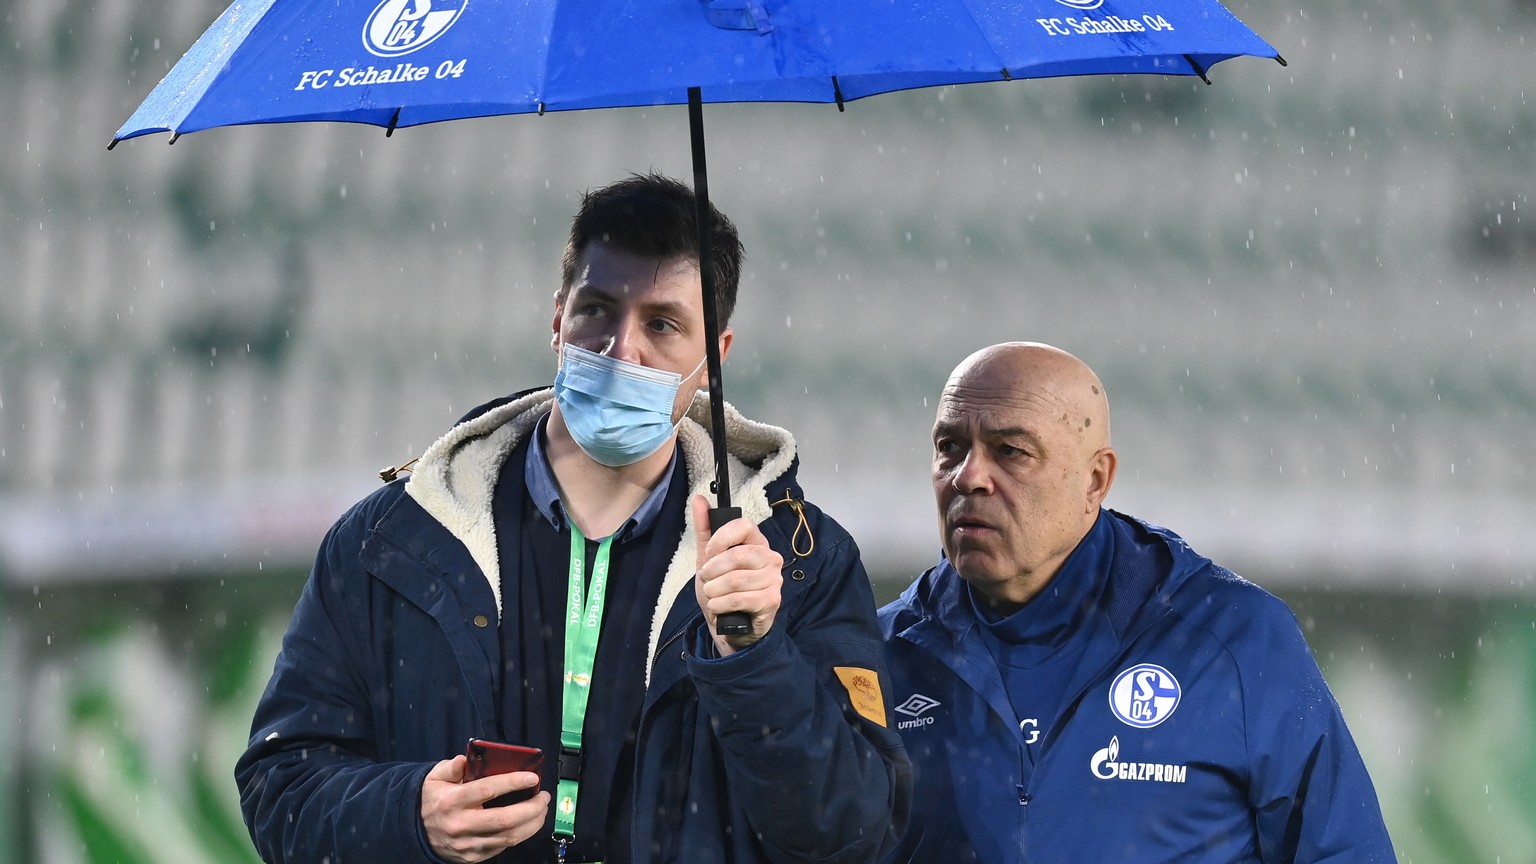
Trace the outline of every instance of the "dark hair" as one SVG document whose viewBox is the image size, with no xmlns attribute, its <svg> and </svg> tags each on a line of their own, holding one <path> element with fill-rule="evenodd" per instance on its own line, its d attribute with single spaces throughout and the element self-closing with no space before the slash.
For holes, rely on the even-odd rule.
<svg viewBox="0 0 1536 864">
<path fill-rule="evenodd" d="M 583 194 L 577 214 L 573 219 L 561 263 L 561 287 L 555 299 L 562 302 L 575 280 L 579 257 L 592 242 L 601 242 L 619 251 L 642 257 L 662 260 L 683 256 L 697 263 L 700 259 L 697 231 L 696 200 L 692 189 L 681 181 L 655 173 L 637 174 Z M 720 327 L 724 328 L 733 314 L 740 277 L 743 248 L 735 225 L 711 203 L 710 207 L 713 274 Z"/>
</svg>

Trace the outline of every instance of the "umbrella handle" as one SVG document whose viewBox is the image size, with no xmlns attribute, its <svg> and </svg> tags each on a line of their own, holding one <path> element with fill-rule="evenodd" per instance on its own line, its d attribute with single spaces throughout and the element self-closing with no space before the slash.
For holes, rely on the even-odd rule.
<svg viewBox="0 0 1536 864">
<path fill-rule="evenodd" d="M 750 616 L 744 612 L 728 612 L 717 617 L 715 629 L 718 635 L 729 636 L 749 635 L 753 632 Z M 717 528 L 742 515 L 741 509 L 735 506 L 711 508 L 708 516 L 711 529 Z"/>
</svg>

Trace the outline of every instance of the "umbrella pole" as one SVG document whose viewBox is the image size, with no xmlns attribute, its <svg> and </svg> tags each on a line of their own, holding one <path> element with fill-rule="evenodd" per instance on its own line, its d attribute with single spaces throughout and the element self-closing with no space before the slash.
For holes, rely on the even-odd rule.
<svg viewBox="0 0 1536 864">
<path fill-rule="evenodd" d="M 720 350 L 720 326 L 712 257 L 711 226 L 700 87 L 689 87 L 688 91 L 690 128 L 699 253 L 699 264 L 705 328 L 706 359 L 710 399 L 711 433 L 717 475 L 713 485 L 717 501 L 708 518 L 712 529 L 741 516 L 740 508 L 732 506 L 728 470 Z M 718 616 L 715 630 L 722 635 L 744 635 L 752 632 L 750 617 L 746 613 L 734 612 Z"/>
<path fill-rule="evenodd" d="M 706 361 L 710 396 L 711 428 L 716 470 L 715 489 L 718 509 L 731 508 L 724 419 L 724 405 L 719 347 L 720 329 L 712 257 L 709 253 L 712 244 L 705 150 L 702 120 L 702 104 L 700 87 L 690 87 L 688 91 L 690 128 L 699 249 L 699 266 L 701 282 L 706 346 Z"/>
</svg>

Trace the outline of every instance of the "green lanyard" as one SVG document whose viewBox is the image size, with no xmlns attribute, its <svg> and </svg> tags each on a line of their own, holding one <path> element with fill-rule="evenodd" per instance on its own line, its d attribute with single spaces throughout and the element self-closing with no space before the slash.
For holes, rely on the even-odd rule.
<svg viewBox="0 0 1536 864">
<path fill-rule="evenodd" d="M 601 541 L 594 562 L 590 591 L 584 590 L 586 538 L 572 521 L 565 642 L 559 777 L 556 797 L 555 838 L 560 844 L 561 857 L 574 834 L 584 720 L 589 700 L 591 680 L 602 621 L 612 535 Z"/>
</svg>

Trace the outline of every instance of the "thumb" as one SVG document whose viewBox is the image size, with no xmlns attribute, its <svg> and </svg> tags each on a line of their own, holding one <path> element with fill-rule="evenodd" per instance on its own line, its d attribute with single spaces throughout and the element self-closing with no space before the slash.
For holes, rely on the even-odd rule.
<svg viewBox="0 0 1536 864">
<path fill-rule="evenodd" d="M 709 520 L 709 500 L 701 494 L 695 494 L 690 501 L 695 526 L 696 544 L 696 570 L 704 563 L 708 542 L 712 538 L 713 530 Z"/>
<path fill-rule="evenodd" d="M 438 761 L 429 772 L 426 779 L 454 783 L 462 782 L 467 764 L 467 759 L 462 755 L 458 755 L 449 760 Z"/>
</svg>

